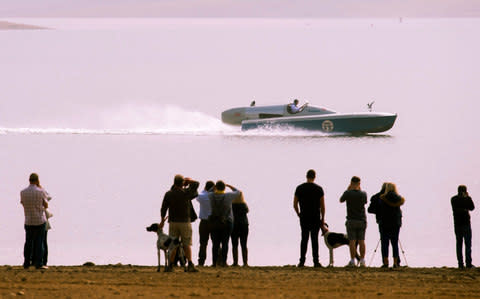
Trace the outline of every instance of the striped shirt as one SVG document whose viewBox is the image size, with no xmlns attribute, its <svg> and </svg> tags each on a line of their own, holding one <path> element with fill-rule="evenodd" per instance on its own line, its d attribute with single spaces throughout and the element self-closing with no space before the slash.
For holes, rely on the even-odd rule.
<svg viewBox="0 0 480 299">
<path fill-rule="evenodd" d="M 25 225 L 32 225 L 30 226 L 40 225 L 46 222 L 45 209 L 44 205 L 47 201 L 47 193 L 41 188 L 33 184 L 31 184 L 25 189 L 20 192 L 21 201 L 20 201 L 24 208 L 25 220 Z"/>
</svg>

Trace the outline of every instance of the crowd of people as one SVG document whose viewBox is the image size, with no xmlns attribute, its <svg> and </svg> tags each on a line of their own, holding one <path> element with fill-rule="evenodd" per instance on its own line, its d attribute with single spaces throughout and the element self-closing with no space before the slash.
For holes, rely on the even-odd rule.
<svg viewBox="0 0 480 299">
<path fill-rule="evenodd" d="M 241 247 L 243 266 L 248 266 L 248 252 L 247 243 L 249 231 L 248 206 L 241 191 L 221 180 L 215 182 L 207 181 L 203 190 L 198 194 L 199 182 L 176 174 L 172 188 L 165 193 L 161 207 L 161 221 L 169 220 L 169 236 L 181 238 L 187 264 L 187 272 L 197 272 L 192 259 L 192 222 L 198 218 L 192 203 L 195 198 L 199 204 L 199 234 L 200 246 L 198 254 L 198 265 L 205 266 L 208 241 L 212 240 L 212 267 L 226 266 L 230 239 L 232 244 L 233 266 L 239 266 L 238 251 L 239 242 Z M 48 269 L 47 263 L 48 257 L 47 233 L 50 228 L 49 218 L 53 216 L 47 209 L 51 197 L 40 184 L 39 176 L 33 172 L 29 177 L 29 186 L 21 191 L 20 195 L 25 215 L 25 238 L 23 267 L 27 269 L 32 265 L 39 269 Z M 293 207 L 300 220 L 301 235 L 299 267 L 304 267 L 309 239 L 311 239 L 312 255 L 314 267 L 322 267 L 319 258 L 318 240 L 320 231 L 324 232 L 329 231 L 325 222 L 325 201 L 323 188 L 315 183 L 316 173 L 311 168 L 306 175 L 306 181 L 295 189 Z M 399 235 L 402 224 L 402 206 L 406 200 L 398 193 L 395 183 L 384 182 L 379 193 L 372 196 L 367 210 L 376 216 L 380 237 L 383 267 L 389 267 L 389 246 L 392 246 L 393 267 L 400 267 L 399 244 Z M 361 188 L 361 178 L 353 176 L 347 189 L 340 198 L 340 203 L 346 203 L 346 228 L 351 261 L 346 265 L 350 267 L 365 267 L 365 233 L 367 225 L 366 214 L 367 194 Z M 472 235 L 469 211 L 474 210 L 474 204 L 464 185 L 459 185 L 457 194 L 451 198 L 456 239 L 456 253 L 459 268 L 473 268 L 471 253 L 471 241 Z M 169 264 L 174 265 L 174 255 L 171 255 Z M 465 264 L 463 257 L 463 245 L 465 245 Z M 166 271 L 172 271 L 171 265 Z"/>
<path fill-rule="evenodd" d="M 311 238 L 312 255 L 314 267 L 321 267 L 318 255 L 318 243 L 319 231 L 329 231 L 325 222 L 325 207 L 324 192 L 322 188 L 314 182 L 316 175 L 315 170 L 309 169 L 306 175 L 307 181 L 296 187 L 293 204 L 294 209 L 299 218 L 301 231 L 300 256 L 298 267 L 304 267 L 309 238 Z M 405 199 L 399 194 L 395 184 L 390 182 L 385 182 L 379 192 L 371 197 L 367 212 L 375 214 L 379 230 L 380 237 L 383 268 L 389 268 L 389 246 L 392 246 L 393 268 L 400 267 L 399 244 L 399 235 L 402 224 L 402 213 L 401 206 L 405 203 Z M 347 189 L 340 198 L 341 203 L 346 202 L 346 227 L 350 256 L 350 260 L 346 267 L 366 267 L 365 254 L 366 250 L 365 241 L 365 233 L 367 226 L 366 215 L 367 193 L 361 190 L 361 178 L 353 176 Z M 473 201 L 468 194 L 466 186 L 460 185 L 458 189 L 458 194 L 451 198 L 451 203 L 453 212 L 456 240 L 456 248 L 458 268 L 473 268 L 471 254 L 471 228 L 469 211 L 474 209 Z M 465 244 L 465 264 L 463 260 L 463 244 Z M 358 257 L 357 246 L 360 252 Z"/>
<path fill-rule="evenodd" d="M 196 220 L 196 214 L 191 202 L 195 197 L 200 204 L 200 222 L 199 226 L 200 248 L 198 255 L 198 265 L 204 266 L 207 255 L 206 248 L 210 237 L 212 241 L 212 266 L 227 266 L 227 262 L 229 243 L 231 238 L 234 265 L 238 265 L 238 245 L 240 241 L 242 251 L 243 265 L 248 266 L 247 240 L 248 236 L 248 221 L 247 214 L 249 210 L 241 191 L 231 185 L 227 184 L 220 180 L 214 184 L 213 181 L 207 181 L 204 190 L 198 195 L 199 183 L 191 178 L 185 178 L 181 175 L 175 175 L 174 184 L 164 197 L 161 209 L 161 218 L 165 219 L 168 211 L 169 235 L 181 238 L 184 247 L 185 257 L 188 263 L 187 271 L 192 272 L 199 271 L 195 268 L 192 258 L 191 248 L 192 242 L 192 229 L 191 222 Z M 174 262 L 173 254 L 169 258 L 172 266 Z M 232 190 L 227 193 L 226 188 Z M 171 265 L 168 271 L 172 270 Z"/>
</svg>

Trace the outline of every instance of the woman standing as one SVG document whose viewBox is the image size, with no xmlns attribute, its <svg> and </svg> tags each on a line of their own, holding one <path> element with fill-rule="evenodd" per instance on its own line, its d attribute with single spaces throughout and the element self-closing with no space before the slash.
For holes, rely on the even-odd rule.
<svg viewBox="0 0 480 299">
<path fill-rule="evenodd" d="M 392 246 L 393 260 L 393 268 L 399 267 L 399 248 L 398 250 L 399 234 L 400 228 L 402 224 L 402 212 L 399 206 L 404 205 L 405 199 L 399 195 L 395 184 L 391 183 L 386 183 L 384 193 L 380 197 L 377 213 L 381 242 L 381 248 L 384 268 L 388 267 L 388 258 L 389 242 Z"/>
<path fill-rule="evenodd" d="M 238 266 L 238 247 L 239 239 L 241 245 L 243 262 L 243 266 L 248 266 L 248 256 L 247 241 L 249 230 L 249 225 L 247 215 L 249 211 L 248 207 L 245 201 L 242 193 L 239 197 L 232 202 L 232 208 L 234 219 L 233 230 L 231 235 L 232 245 L 233 261 L 233 266 Z"/>
</svg>

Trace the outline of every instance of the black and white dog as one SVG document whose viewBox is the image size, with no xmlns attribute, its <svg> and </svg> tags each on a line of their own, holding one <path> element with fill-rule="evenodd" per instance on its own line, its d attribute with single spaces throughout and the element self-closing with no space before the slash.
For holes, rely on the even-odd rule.
<svg viewBox="0 0 480 299">
<path fill-rule="evenodd" d="M 177 255 L 182 265 L 184 265 L 184 270 L 186 271 L 185 255 L 184 254 L 183 245 L 179 237 L 175 238 L 163 233 L 163 228 L 165 220 L 164 218 L 160 224 L 154 223 L 145 229 L 150 232 L 156 232 L 158 237 L 157 242 L 157 251 L 158 263 L 157 272 L 159 272 L 161 267 L 161 251 L 165 252 L 164 253 L 165 259 L 165 272 L 170 271 L 173 265 L 171 263 L 169 258 L 173 250 L 177 249 Z"/>
<path fill-rule="evenodd" d="M 333 253 L 333 249 L 337 248 L 344 245 L 348 245 L 349 241 L 346 234 L 337 233 L 331 232 L 328 230 L 328 226 L 325 222 L 325 225 L 321 228 L 324 239 L 326 245 L 329 250 L 329 267 L 333 267 L 334 263 Z M 357 261 L 361 260 L 360 259 L 360 256 L 357 251 L 356 256 Z"/>
</svg>

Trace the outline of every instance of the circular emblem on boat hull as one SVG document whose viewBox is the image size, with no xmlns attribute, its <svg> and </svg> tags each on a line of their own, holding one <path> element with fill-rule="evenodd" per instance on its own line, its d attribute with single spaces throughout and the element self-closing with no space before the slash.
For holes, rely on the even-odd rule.
<svg viewBox="0 0 480 299">
<path fill-rule="evenodd" d="M 333 131 L 334 127 L 333 122 L 329 120 L 326 120 L 322 122 L 322 130 L 326 132 L 330 132 Z"/>
</svg>

